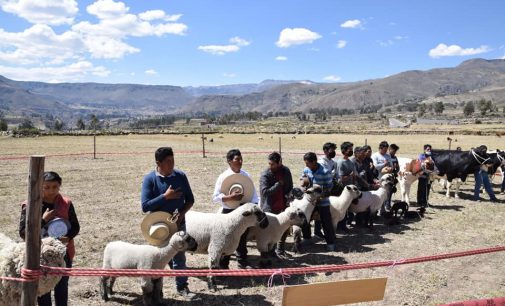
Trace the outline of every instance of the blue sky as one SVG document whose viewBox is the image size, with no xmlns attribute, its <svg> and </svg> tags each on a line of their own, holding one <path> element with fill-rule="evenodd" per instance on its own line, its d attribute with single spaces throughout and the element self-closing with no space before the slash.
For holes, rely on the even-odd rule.
<svg viewBox="0 0 505 306">
<path fill-rule="evenodd" d="M 381 1 L 293 0 L 221 1 L 217 0 L 121 1 L 108 0 L 86 1 L 62 0 L 56 1 L 22 0 L 0 0 L 0 74 L 16 80 L 33 80 L 49 82 L 87 82 L 160 84 L 186 86 L 256 83 L 266 79 L 293 80 L 309 80 L 317 82 L 348 82 L 382 77 L 413 69 L 425 70 L 440 67 L 453 67 L 470 58 L 505 59 L 505 1 L 433 1 Z"/>
</svg>

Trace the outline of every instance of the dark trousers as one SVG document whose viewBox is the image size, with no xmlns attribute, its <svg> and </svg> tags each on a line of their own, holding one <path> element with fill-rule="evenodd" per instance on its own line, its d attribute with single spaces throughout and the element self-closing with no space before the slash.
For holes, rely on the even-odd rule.
<svg viewBox="0 0 505 306">
<path fill-rule="evenodd" d="M 54 288 L 55 306 L 68 306 L 68 285 L 69 277 L 64 275 Z M 46 294 L 38 297 L 38 306 L 51 306 L 52 304 L 51 295 L 51 291 Z M 64 258 L 67 269 L 72 267 L 72 260 L 70 260 L 67 253 Z"/>
<path fill-rule="evenodd" d="M 429 193 L 431 188 L 431 184 L 429 180 L 429 175 L 425 173 L 423 175 L 419 176 L 418 180 L 417 201 L 418 205 L 422 207 L 427 207 L 429 199 Z"/>
<path fill-rule="evenodd" d="M 247 235 L 249 231 L 249 229 L 247 229 L 242 235 L 240 238 L 239 244 L 237 249 L 236 250 L 235 255 L 236 253 L 237 261 L 240 263 L 246 263 L 247 261 L 247 257 L 248 253 L 247 248 Z M 227 214 L 233 211 L 234 209 L 223 208 L 222 212 L 223 214 Z M 225 264 L 230 261 L 229 260 L 230 256 L 228 255 L 229 256 L 224 256 L 223 261 L 224 265 Z"/>
<path fill-rule="evenodd" d="M 187 269 L 185 252 L 178 252 L 172 259 L 169 263 L 170 268 L 175 270 L 182 269 L 182 270 Z M 181 290 L 188 286 L 188 277 L 186 276 L 179 276 L 175 278 L 176 288 L 177 290 Z M 183 224 L 180 224 L 178 230 L 185 231 L 186 227 L 185 223 L 181 223 Z"/>
<path fill-rule="evenodd" d="M 327 244 L 334 244 L 336 239 L 335 238 L 335 230 L 333 226 L 331 217 L 330 206 L 326 206 L 322 207 L 317 205 L 315 209 L 319 212 L 322 228 L 324 233 L 324 237 Z M 303 239 L 311 239 L 311 234 L 310 223 L 308 223 L 304 226 L 302 228 Z"/>
</svg>

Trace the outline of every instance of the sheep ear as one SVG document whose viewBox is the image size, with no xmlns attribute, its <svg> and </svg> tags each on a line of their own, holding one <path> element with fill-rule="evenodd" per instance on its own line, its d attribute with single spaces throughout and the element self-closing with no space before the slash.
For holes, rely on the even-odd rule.
<svg viewBox="0 0 505 306">
<path fill-rule="evenodd" d="M 248 210 L 246 211 L 245 211 L 241 214 L 244 216 L 248 216 L 252 215 L 252 211 Z"/>
</svg>

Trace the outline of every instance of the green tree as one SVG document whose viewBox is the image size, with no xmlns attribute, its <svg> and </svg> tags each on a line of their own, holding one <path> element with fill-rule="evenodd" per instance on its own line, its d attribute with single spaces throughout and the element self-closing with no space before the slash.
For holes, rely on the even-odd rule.
<svg viewBox="0 0 505 306">
<path fill-rule="evenodd" d="M 84 121 L 82 118 L 79 118 L 76 123 L 76 128 L 79 130 L 85 130 L 86 128 Z"/>
<path fill-rule="evenodd" d="M 19 125 L 19 129 L 33 129 L 35 128 L 32 121 L 29 119 L 24 119 L 22 123 Z"/>
<path fill-rule="evenodd" d="M 0 119 L 0 131 L 7 131 L 8 127 L 7 121 L 4 119 Z"/>
<path fill-rule="evenodd" d="M 99 121 L 96 115 L 94 114 L 93 113 L 90 117 L 90 127 L 92 130 L 96 130 L 98 127 Z"/>
<path fill-rule="evenodd" d="M 434 105 L 434 112 L 437 114 L 442 114 L 445 108 L 443 102 L 438 101 L 440 102 L 435 102 Z"/>
<path fill-rule="evenodd" d="M 463 109 L 463 112 L 465 116 L 471 116 L 475 111 L 475 107 L 473 102 L 471 101 L 467 101 Z"/>
<path fill-rule="evenodd" d="M 64 122 L 60 119 L 56 119 L 54 123 L 54 128 L 56 131 L 60 131 L 62 130 L 64 126 Z"/>
<path fill-rule="evenodd" d="M 427 108 L 426 109 L 426 104 L 419 104 L 418 107 L 418 113 L 419 117 L 421 117 L 425 115 Z"/>
<path fill-rule="evenodd" d="M 478 107 L 480 111 L 481 115 L 484 115 L 488 112 L 486 111 L 490 111 L 492 107 L 492 103 L 491 101 L 487 101 L 484 99 L 480 99 L 478 103 Z"/>
</svg>

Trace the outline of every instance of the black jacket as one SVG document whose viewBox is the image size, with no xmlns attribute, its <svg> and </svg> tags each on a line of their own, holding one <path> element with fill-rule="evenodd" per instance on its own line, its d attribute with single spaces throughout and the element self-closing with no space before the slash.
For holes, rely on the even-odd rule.
<svg viewBox="0 0 505 306">
<path fill-rule="evenodd" d="M 293 188 L 292 176 L 289 168 L 283 165 L 282 167 L 284 184 L 283 186 L 276 180 L 275 175 L 270 169 L 267 169 L 262 172 L 260 179 L 260 198 L 261 196 L 260 205 L 262 210 L 266 212 L 271 212 L 272 202 L 272 197 L 279 188 L 283 188 L 283 192 L 284 196 L 288 195 Z"/>
</svg>

